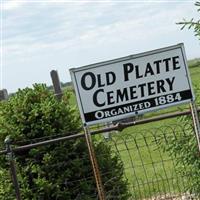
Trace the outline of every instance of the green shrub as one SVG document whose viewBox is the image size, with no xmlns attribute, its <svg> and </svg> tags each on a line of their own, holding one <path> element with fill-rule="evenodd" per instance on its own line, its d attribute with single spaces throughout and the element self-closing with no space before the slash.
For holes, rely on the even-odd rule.
<svg viewBox="0 0 200 200">
<path fill-rule="evenodd" d="M 78 199 L 85 200 L 96 199 L 96 186 L 93 176 L 87 148 L 84 137 L 79 139 L 61 142 L 28 150 L 21 151 L 15 154 L 17 166 L 18 177 L 20 184 L 21 195 L 23 200 L 70 200 Z M 33 89 L 27 88 L 19 91 L 6 102 L 0 102 L 0 132 L 1 148 L 4 146 L 3 141 L 7 135 L 11 135 L 14 145 L 24 144 L 32 142 L 39 138 L 51 137 L 57 134 L 71 134 L 80 130 L 80 124 L 78 115 L 76 115 L 75 109 L 69 106 L 68 101 L 69 97 L 65 94 L 60 102 L 58 101 L 45 85 L 34 85 Z M 127 183 L 123 177 L 123 165 L 118 156 L 112 154 L 111 149 L 106 143 L 99 140 L 95 140 L 94 145 L 103 179 L 106 194 L 112 199 L 128 199 L 128 188 Z M 1 156 L 0 161 L 0 192 L 0 199 L 13 199 L 13 195 L 10 191 L 13 189 L 7 174 L 2 173 L 8 169 L 8 161 Z"/>
<path fill-rule="evenodd" d="M 169 152 L 171 156 L 175 157 L 176 167 L 177 172 L 179 173 L 180 177 L 184 177 L 185 181 L 185 192 L 189 192 L 199 197 L 200 197 L 200 153 L 198 149 L 197 139 L 196 138 L 194 129 L 192 125 L 192 117 L 190 116 L 179 117 L 179 123 L 183 127 L 182 131 L 178 132 L 174 134 L 167 138 L 168 142 L 167 144 L 163 145 L 165 150 Z M 197 94 L 197 103 L 199 106 L 199 101 L 200 99 Z M 197 91 L 200 89 L 196 89 Z M 200 118 L 200 113 L 199 116 Z"/>
<path fill-rule="evenodd" d="M 186 190 L 193 194 L 194 194 L 199 197 L 200 197 L 200 153 L 198 149 L 198 145 L 196 140 L 194 128 L 190 128 L 189 130 L 183 131 L 179 133 L 175 133 L 172 137 L 168 138 L 168 144 L 164 149 L 168 151 L 170 154 L 176 158 L 176 165 L 178 172 L 182 176 L 187 178 L 187 181 L 185 182 L 186 188 Z M 193 18 L 190 20 L 185 20 L 182 22 L 177 23 L 183 27 L 180 29 L 183 29 L 186 27 L 191 28 L 193 29 L 197 38 L 200 39 L 200 20 L 196 20 L 195 22 Z M 192 118 L 187 116 L 183 116 L 185 117 L 181 117 L 179 122 L 183 127 L 186 126 L 192 122 Z M 200 89 L 199 86 L 195 86 L 196 88 L 196 101 L 197 105 L 200 105 L 200 92 L 199 94 Z M 195 4 L 198 13 L 200 13 L 200 3 L 198 0 Z M 195 67 L 200 67 L 197 62 Z M 200 118 L 200 113 L 199 115 L 199 120 Z"/>
</svg>

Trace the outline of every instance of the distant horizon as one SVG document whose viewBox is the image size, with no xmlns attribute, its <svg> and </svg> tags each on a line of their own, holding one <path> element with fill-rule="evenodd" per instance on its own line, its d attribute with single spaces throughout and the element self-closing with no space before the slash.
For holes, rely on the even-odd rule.
<svg viewBox="0 0 200 200">
<path fill-rule="evenodd" d="M 32 86 L 26 86 L 23 88 L 18 88 L 16 91 L 10 92 L 5 88 L 2 89 L 6 89 L 9 95 L 16 93 L 19 89 L 23 90 L 24 89 L 28 87 L 28 88 L 32 88 L 34 84 L 44 84 L 48 87 L 53 87 L 53 83 L 52 82 L 49 84 L 47 84 L 42 82 L 40 83 L 33 83 Z M 70 80 L 65 82 L 61 81 L 60 80 L 61 86 L 62 88 L 63 86 L 61 85 L 65 85 L 68 84 L 73 85 L 72 80 Z M 195 58 L 187 60 L 189 62 L 197 60 L 200 62 L 200 57 L 196 58 Z M 49 74 L 50 79 L 51 79 L 50 75 L 50 71 Z M 93 64 L 97 64 L 95 63 L 90 63 Z M 59 72 L 58 70 L 58 74 L 59 76 Z"/>
<path fill-rule="evenodd" d="M 19 88 L 15 90 L 17 91 L 11 91 L 13 92 L 6 91 L 9 93 L 7 94 L 11 94 L 15 93 L 20 89 L 24 89 L 28 87 L 28 88 L 32 88 L 34 84 L 44 84 L 48 87 L 53 87 L 53 83 L 51 82 L 48 84 L 44 82 L 38 82 L 34 83 L 30 86 L 26 86 L 23 88 Z M 200 57 L 195 57 L 197 58 L 187 59 L 188 63 L 189 62 L 196 60 L 199 60 L 200 62 Z M 63 84 L 73 83 L 72 82 L 72 80 L 69 80 L 65 82 L 61 81 L 59 81 Z M 51 80 L 50 72 L 52 71 L 49 71 L 49 79 Z M 97 63 L 91 63 L 91 65 L 94 64 L 98 64 L 99 62 Z M 85 65 L 83 66 L 76 66 L 79 67 L 84 67 Z M 58 72 L 59 77 L 60 79 L 59 70 Z M 114 59 L 118 59 L 116 58 L 113 58 L 110 60 Z M 7 91 L 7 88 L 3 88 L 1 89 L 6 89 Z M 105 61 L 100 61 L 103 62 Z M 143 53 L 142 51 L 141 53 Z M 127 56 L 129 56 L 128 54 Z"/>
</svg>

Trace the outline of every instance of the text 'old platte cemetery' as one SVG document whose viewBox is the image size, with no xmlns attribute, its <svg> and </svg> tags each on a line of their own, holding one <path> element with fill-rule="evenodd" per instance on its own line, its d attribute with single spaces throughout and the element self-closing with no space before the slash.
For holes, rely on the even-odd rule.
<svg viewBox="0 0 200 200">
<path fill-rule="evenodd" d="M 82 119 L 84 123 L 88 125 L 117 120 L 128 117 L 142 114 L 146 112 L 188 102 L 194 98 L 188 71 L 184 48 L 183 44 L 179 44 L 174 46 L 164 48 L 130 56 L 77 68 L 74 68 L 70 70 Z"/>
</svg>

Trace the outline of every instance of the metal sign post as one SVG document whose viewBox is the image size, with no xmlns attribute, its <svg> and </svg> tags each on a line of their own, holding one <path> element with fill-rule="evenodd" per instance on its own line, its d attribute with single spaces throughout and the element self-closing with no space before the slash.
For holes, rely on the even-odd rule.
<svg viewBox="0 0 200 200">
<path fill-rule="evenodd" d="M 100 173 L 97 161 L 94 150 L 92 143 L 91 135 L 88 127 L 86 126 L 84 126 L 84 131 L 87 145 L 88 149 L 91 162 L 93 171 L 95 178 L 97 188 L 98 192 L 99 200 L 105 200 L 105 196 L 103 188 L 103 186 Z"/>
<path fill-rule="evenodd" d="M 200 154 L 200 126 L 198 114 L 196 105 L 194 101 L 190 103 L 191 112 L 194 126 L 196 136 L 198 145 L 199 152 Z"/>
</svg>

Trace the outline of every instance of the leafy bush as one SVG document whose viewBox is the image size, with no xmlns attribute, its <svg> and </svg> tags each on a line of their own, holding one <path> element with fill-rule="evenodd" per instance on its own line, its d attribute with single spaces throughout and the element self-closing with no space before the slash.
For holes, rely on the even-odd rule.
<svg viewBox="0 0 200 200">
<path fill-rule="evenodd" d="M 85 200 L 96 199 L 96 186 L 93 176 L 87 148 L 84 138 L 67 141 L 18 152 L 15 155 L 17 166 L 18 177 L 20 184 L 20 189 L 23 200 L 70 200 L 78 199 Z M 61 101 L 58 101 L 45 85 L 34 85 L 33 89 L 27 88 L 19 91 L 6 102 L 0 102 L 0 133 L 1 147 L 3 147 L 3 141 L 7 135 L 11 135 L 14 145 L 25 144 L 35 141 L 38 138 L 47 138 L 55 136 L 57 134 L 71 134 L 80 130 L 80 126 L 79 117 L 75 114 L 75 109 L 70 107 L 68 103 L 68 97 L 65 93 Z M 128 188 L 127 183 L 123 178 L 123 167 L 122 163 L 117 155 L 113 155 L 110 147 L 104 141 L 96 140 L 94 145 L 100 167 L 106 194 L 112 199 L 128 199 Z M 8 179 L 8 173 L 3 173 L 8 171 L 8 161 L 2 157 L 0 159 L 0 199 L 4 200 L 13 199 L 12 189 L 12 185 Z M 119 196 L 114 196 L 119 194 Z"/>
<path fill-rule="evenodd" d="M 177 171 L 180 175 L 180 177 L 184 177 L 186 179 L 185 186 L 185 192 L 189 192 L 199 197 L 200 197 L 200 153 L 198 149 L 198 146 L 197 141 L 195 136 L 195 132 L 193 126 L 191 125 L 192 121 L 192 120 L 191 116 L 185 116 L 179 118 L 179 123 L 183 127 L 182 131 L 178 132 L 167 138 L 168 141 L 167 146 L 165 144 L 164 149 L 169 152 L 171 156 L 175 157 L 175 159 Z M 196 96 L 198 106 L 200 102 L 198 102 L 200 99 L 198 95 Z M 200 89 L 195 89 L 198 91 Z M 197 92 L 195 93 L 198 94 Z M 200 113 L 199 116 L 200 118 Z"/>
<path fill-rule="evenodd" d="M 198 146 L 197 141 L 194 134 L 195 132 L 192 127 L 187 131 L 183 131 L 178 134 L 174 135 L 173 137 L 169 138 L 169 142 L 167 147 L 164 148 L 172 155 L 175 156 L 177 164 L 177 169 L 181 176 L 186 177 L 187 177 L 188 181 L 186 183 L 186 190 L 187 190 L 191 193 L 196 195 L 200 198 L 200 153 L 198 149 Z M 184 19 L 184 21 L 177 24 L 182 25 L 182 30 L 186 27 L 191 28 L 193 29 L 197 38 L 200 39 L 200 20 L 196 20 L 196 22 L 193 18 L 189 21 Z M 191 117 L 185 116 L 180 118 L 180 123 L 184 126 L 191 123 L 192 121 Z M 200 90 L 199 86 L 196 86 L 196 97 L 197 105 L 200 105 L 200 94 L 199 92 Z M 197 10 L 200 14 L 200 3 L 198 0 L 195 4 L 196 8 L 197 6 Z M 196 66 L 200 67 L 197 62 Z M 199 120 L 200 118 L 200 113 L 199 115 Z"/>
</svg>

